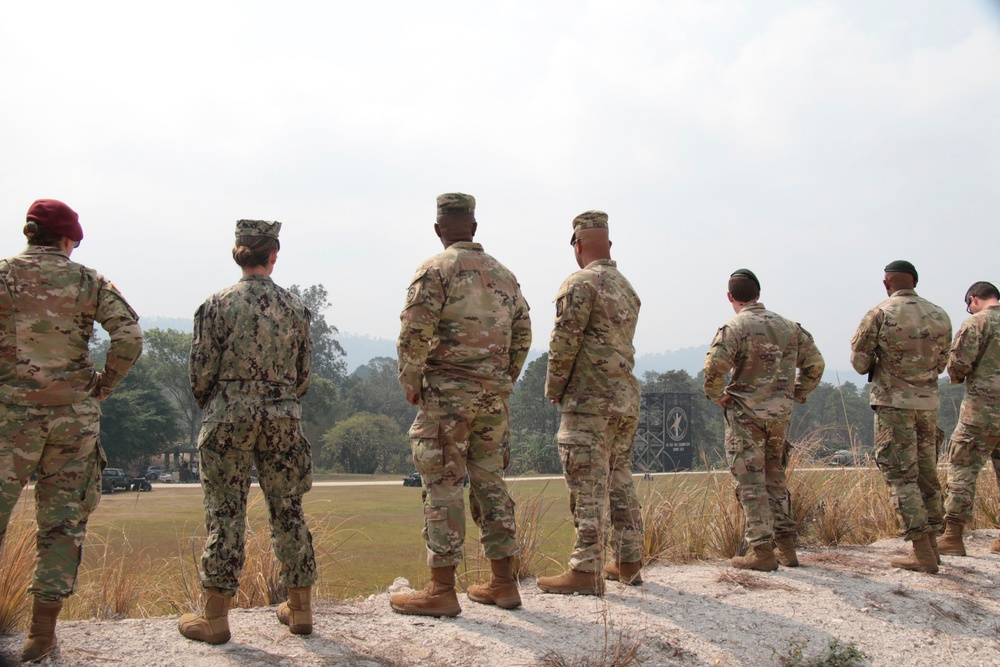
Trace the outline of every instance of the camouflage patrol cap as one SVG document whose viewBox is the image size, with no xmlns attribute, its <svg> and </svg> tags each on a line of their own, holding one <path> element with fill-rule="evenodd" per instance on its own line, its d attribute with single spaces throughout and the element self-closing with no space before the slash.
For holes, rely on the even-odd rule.
<svg viewBox="0 0 1000 667">
<path fill-rule="evenodd" d="M 575 243 L 577 232 L 589 229 L 608 229 L 608 214 L 602 211 L 596 210 L 589 210 L 577 216 L 573 219 L 573 234 L 571 238 L 571 244 Z"/>
<path fill-rule="evenodd" d="M 755 274 L 750 270 L 745 268 L 741 268 L 733 272 L 730 277 L 742 276 L 751 279 L 756 285 L 758 290 L 760 290 L 761 286 L 759 281 Z"/>
<path fill-rule="evenodd" d="M 278 238 L 282 223 L 275 221 L 252 220 L 242 219 L 237 221 L 235 237 L 248 236 L 263 236 L 267 237 Z"/>
<path fill-rule="evenodd" d="M 913 276 L 914 280 L 918 280 L 918 274 L 913 264 L 905 260 L 895 260 L 886 265 L 884 269 L 885 273 L 906 273 Z"/>
<path fill-rule="evenodd" d="M 437 204 L 437 215 L 442 215 L 458 213 L 465 213 L 470 215 L 474 215 L 476 202 L 474 196 L 462 193 L 446 193 L 438 196 L 436 200 Z"/>
</svg>

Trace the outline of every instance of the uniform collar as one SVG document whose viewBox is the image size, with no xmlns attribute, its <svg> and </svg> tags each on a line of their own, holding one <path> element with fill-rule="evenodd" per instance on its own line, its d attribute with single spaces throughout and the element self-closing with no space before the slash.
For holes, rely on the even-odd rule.
<svg viewBox="0 0 1000 667">
<path fill-rule="evenodd" d="M 600 259 L 592 261 L 584 268 L 588 268 L 596 265 L 600 265 L 613 267 L 617 267 L 616 261 L 611 259 Z"/>
<path fill-rule="evenodd" d="M 21 254 L 24 255 L 54 255 L 68 259 L 68 257 L 61 249 L 49 246 L 33 245 L 28 245 Z"/>
<path fill-rule="evenodd" d="M 741 312 L 752 310 L 765 310 L 765 305 L 761 302 L 757 301 L 757 302 L 752 303 L 745 306 L 741 309 Z"/>
<path fill-rule="evenodd" d="M 261 274 L 254 274 L 250 275 L 241 277 L 240 281 L 253 281 L 272 282 L 272 280 L 269 276 Z"/>
<path fill-rule="evenodd" d="M 483 247 L 480 243 L 472 241 L 460 241 L 454 243 L 449 246 L 449 248 L 470 250 L 482 252 L 483 251 Z"/>
<path fill-rule="evenodd" d="M 894 297 L 897 296 L 915 296 L 917 295 L 914 289 L 901 289 L 892 293 L 890 296 Z"/>
</svg>

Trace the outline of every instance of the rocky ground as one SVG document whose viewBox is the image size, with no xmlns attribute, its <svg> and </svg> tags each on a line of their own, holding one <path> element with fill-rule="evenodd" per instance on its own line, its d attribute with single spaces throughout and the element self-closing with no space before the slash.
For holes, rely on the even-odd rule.
<svg viewBox="0 0 1000 667">
<path fill-rule="evenodd" d="M 612 652 L 636 648 L 638 664 L 692 666 L 782 665 L 782 658 L 808 658 L 829 653 L 831 641 L 863 651 L 869 665 L 1000 666 L 1000 557 L 987 549 L 996 532 L 978 531 L 970 536 L 968 558 L 945 557 L 940 575 L 931 576 L 889 568 L 888 557 L 905 552 L 902 540 L 887 540 L 871 546 L 800 551 L 801 567 L 766 574 L 734 571 L 724 561 L 651 567 L 644 570 L 645 585 L 637 588 L 611 584 L 604 598 L 540 594 L 532 581 L 522 583 L 523 608 L 512 612 L 473 603 L 461 595 L 463 613 L 453 620 L 398 615 L 390 611 L 387 592 L 361 599 L 317 605 L 314 633 L 308 637 L 292 636 L 276 621 L 273 608 L 233 611 L 230 616 L 233 638 L 228 645 L 210 646 L 187 640 L 178 635 L 175 618 L 60 622 L 60 648 L 42 664 L 57 666 L 122 665 L 203 666 L 434 665 L 515 667 L 521 665 L 609 665 Z M 0 636 L 0 652 L 16 656 L 24 635 Z M 566 661 L 545 663 L 546 656 Z"/>
</svg>

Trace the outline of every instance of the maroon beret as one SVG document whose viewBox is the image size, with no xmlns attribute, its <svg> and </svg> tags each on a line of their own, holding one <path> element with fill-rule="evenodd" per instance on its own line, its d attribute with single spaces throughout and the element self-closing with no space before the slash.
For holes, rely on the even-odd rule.
<svg viewBox="0 0 1000 667">
<path fill-rule="evenodd" d="M 83 240 L 83 231 L 78 219 L 78 214 L 63 202 L 52 199 L 38 199 L 31 205 L 27 214 L 27 220 L 34 221 L 51 232 L 68 238 L 77 242 Z"/>
</svg>

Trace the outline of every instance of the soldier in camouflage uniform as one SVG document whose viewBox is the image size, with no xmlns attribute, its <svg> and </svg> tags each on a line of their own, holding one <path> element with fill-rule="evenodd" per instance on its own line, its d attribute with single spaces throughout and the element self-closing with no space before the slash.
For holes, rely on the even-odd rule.
<svg viewBox="0 0 1000 667">
<path fill-rule="evenodd" d="M 987 459 L 992 459 L 994 472 L 1000 483 L 1000 292 L 989 282 L 977 282 L 970 287 L 965 296 L 967 311 L 972 315 L 962 325 L 955 337 L 949 354 L 947 371 L 953 384 L 965 382 L 966 388 L 958 423 L 950 441 L 949 451 L 950 467 L 947 494 L 944 505 L 946 528 L 945 534 L 938 544 L 940 554 L 966 556 L 963 540 L 963 527 L 972 521 L 977 478 Z M 991 545 L 991 550 L 1000 554 L 1000 538 Z"/>
<path fill-rule="evenodd" d="M 404 614 L 456 616 L 461 610 L 455 590 L 455 568 L 462 559 L 466 523 L 462 485 L 465 474 L 469 474 L 471 513 L 480 529 L 480 541 L 492 568 L 488 584 L 468 587 L 469 599 L 512 609 L 521 605 L 512 561 L 517 552 L 514 506 L 501 473 L 509 463 L 509 396 L 527 355 L 531 339 L 529 309 L 514 275 L 472 240 L 477 228 L 474 197 L 458 192 L 437 197 L 437 220 L 434 229 L 446 250 L 423 262 L 411 280 L 403 312 L 398 342 L 399 380 L 409 402 L 420 407 L 409 433 L 413 459 L 423 481 L 424 534 L 432 580 L 422 591 L 392 595 L 391 609 Z"/>
<path fill-rule="evenodd" d="M 587 211 L 574 218 L 571 242 L 579 269 L 565 280 L 557 293 L 555 325 L 550 339 L 545 396 L 561 408 L 561 421 L 557 439 L 576 530 L 575 546 L 569 560 L 569 569 L 557 576 L 539 578 L 537 584 L 545 593 L 603 595 L 605 578 L 633 585 L 640 584 L 643 550 L 641 511 L 632 479 L 633 441 L 637 425 L 640 396 L 639 383 L 632 371 L 634 364 L 633 338 L 641 305 L 637 294 L 611 258 L 607 214 L 601 211 Z M 608 510 L 610 506 L 612 561 L 605 565 L 605 537 L 608 526 Z"/>
<path fill-rule="evenodd" d="M 943 513 L 937 470 L 937 442 L 938 376 L 946 367 L 951 336 L 951 322 L 945 310 L 916 295 L 917 271 L 909 261 L 897 260 L 886 266 L 883 284 L 889 297 L 865 315 L 851 341 L 852 365 L 857 372 L 871 374 L 871 406 L 875 411 L 875 459 L 890 488 L 893 502 L 906 539 L 913 544 L 913 556 L 892 558 L 892 566 L 929 573 L 937 573 L 936 536 L 942 527 Z"/>
<path fill-rule="evenodd" d="M 312 539 L 303 514 L 303 496 L 312 486 L 311 448 L 302 431 L 300 401 L 309 387 L 311 364 L 310 314 L 297 296 L 274 284 L 270 278 L 280 246 L 278 239 L 281 223 L 241 219 L 237 224 L 233 257 L 244 273 L 240 282 L 211 296 L 196 312 L 190 360 L 190 381 L 197 405 L 205 411 L 198 443 L 206 514 L 207 541 L 201 562 L 205 601 L 203 614 L 185 614 L 179 621 L 180 632 L 186 637 L 215 644 L 228 642 L 230 635 L 227 616 L 244 563 L 246 507 L 251 468 L 255 465 L 269 512 L 273 548 L 280 565 L 280 581 L 288 587 L 288 600 L 277 607 L 278 619 L 295 634 L 312 633 L 311 588 L 317 577 Z"/>
<path fill-rule="evenodd" d="M 88 519 L 100 499 L 100 475 L 106 461 L 99 443 L 100 403 L 126 375 L 142 351 L 142 337 L 137 316 L 116 288 L 102 275 L 68 259 L 84 237 L 76 212 L 57 200 L 38 200 L 30 206 L 24 231 L 29 246 L 17 256 L 0 261 L 0 425 L 0 543 L 1 547 L 13 508 L 28 478 L 36 472 L 37 562 L 29 593 L 33 595 L 32 619 L 21 660 L 38 661 L 55 647 L 55 623 L 65 598 L 74 591 Z M 95 321 L 109 333 L 111 341 L 104 370 L 95 370 L 88 352 Z"/>
<path fill-rule="evenodd" d="M 821 381 L 825 363 L 811 335 L 798 324 L 769 311 L 759 302 L 760 282 L 749 269 L 740 269 L 730 276 L 727 297 L 737 315 L 718 330 L 706 356 L 704 367 L 706 396 L 724 409 L 727 460 L 737 483 L 737 493 L 746 521 L 746 539 L 752 551 L 747 555 L 734 557 L 731 562 L 736 568 L 773 571 L 781 564 L 790 567 L 799 566 L 795 549 L 796 531 L 785 474 L 790 446 L 785 436 L 794 401 L 802 404 Z M 727 384 L 725 376 L 732 372 Z"/>
</svg>

